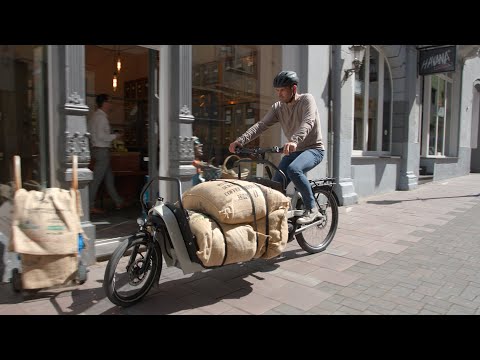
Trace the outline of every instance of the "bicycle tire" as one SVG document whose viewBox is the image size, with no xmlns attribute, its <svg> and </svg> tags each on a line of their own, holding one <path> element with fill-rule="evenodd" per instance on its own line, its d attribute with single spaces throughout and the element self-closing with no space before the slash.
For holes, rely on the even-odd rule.
<svg viewBox="0 0 480 360">
<path fill-rule="evenodd" d="M 114 252 L 109 260 L 105 271 L 103 287 L 106 294 L 109 300 L 116 305 L 123 307 L 131 306 L 141 300 L 150 290 L 154 283 L 158 282 L 162 269 L 162 256 L 161 249 L 158 243 L 151 238 L 149 234 L 144 233 L 140 235 L 136 234 L 131 236 L 120 244 Z M 150 247 L 152 250 L 149 267 L 146 274 L 139 274 L 138 270 L 142 270 L 145 265 L 142 260 Z M 116 273 L 119 266 L 126 265 L 124 273 Z M 132 249 L 136 252 L 132 261 Z M 130 284 L 132 292 L 128 292 Z M 117 290 L 116 285 L 121 285 Z M 137 258 L 140 254 L 141 258 Z"/>
<path fill-rule="evenodd" d="M 317 206 L 324 217 L 321 224 L 310 227 L 304 231 L 294 236 L 302 249 L 311 254 L 324 251 L 332 241 L 335 235 L 338 225 L 338 204 L 333 194 L 329 189 L 321 188 L 313 189 L 313 192 Z M 303 208 L 303 205 L 300 200 L 298 208 L 299 209 Z M 315 240 L 320 241 L 319 245 L 314 243 Z"/>
</svg>

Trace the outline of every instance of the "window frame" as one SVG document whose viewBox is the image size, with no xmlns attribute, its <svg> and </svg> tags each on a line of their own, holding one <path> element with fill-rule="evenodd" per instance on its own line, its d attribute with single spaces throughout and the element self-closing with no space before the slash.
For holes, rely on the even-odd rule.
<svg viewBox="0 0 480 360">
<path fill-rule="evenodd" d="M 446 135 L 448 126 L 451 125 L 453 104 L 453 98 L 448 91 L 448 84 L 450 84 L 450 92 L 453 93 L 454 82 L 451 73 L 438 73 L 424 76 L 423 86 L 422 123 L 421 128 L 422 132 L 421 143 L 421 156 L 427 158 L 446 158 L 448 151 L 446 144 Z M 428 150 L 429 149 L 430 135 L 429 128 L 430 122 L 431 108 L 430 104 L 431 100 L 432 80 L 435 76 L 440 80 L 445 81 L 444 89 L 445 93 L 444 106 L 444 123 L 443 128 L 442 151 L 440 155 L 435 154 L 431 155 Z M 436 136 L 435 149 L 437 149 L 438 139 L 438 113 L 436 119 L 436 131 L 435 129 Z M 450 106 L 450 118 L 447 118 L 448 111 L 447 106 Z M 437 92 L 437 94 L 436 104 L 439 95 Z"/>
<path fill-rule="evenodd" d="M 391 155 L 392 147 L 393 108 L 393 81 L 391 67 L 387 58 L 382 50 L 372 45 L 368 45 L 365 50 L 364 75 L 364 81 L 365 85 L 363 103 L 363 120 L 362 118 L 363 140 L 362 149 L 354 149 L 355 127 L 354 129 L 355 113 L 355 102 L 354 102 L 352 118 L 352 156 L 378 156 Z M 368 150 L 368 135 L 369 131 L 368 124 L 370 75 L 370 51 L 372 47 L 379 53 L 378 60 L 377 78 L 378 80 L 378 92 L 376 114 L 376 150 Z M 390 84 L 390 116 L 388 150 L 382 150 L 383 144 L 383 120 L 384 106 L 385 64 L 387 65 Z M 353 98 L 355 98 L 355 78 L 354 78 L 352 90 L 353 90 Z"/>
<path fill-rule="evenodd" d="M 0 167 L 8 163 L 11 156 L 15 154 L 21 156 L 23 173 L 22 182 L 29 182 L 28 189 L 40 190 L 51 186 L 53 180 L 51 166 L 52 155 L 51 150 L 52 142 L 49 136 L 53 130 L 51 108 L 51 89 L 50 85 L 52 80 L 52 60 L 50 52 L 51 46 L 43 44 L 35 44 L 33 45 L 3 45 L 0 54 L 0 61 L 5 68 L 1 72 L 8 72 L 13 80 L 7 79 L 0 97 L 0 144 Z M 13 179 L 13 168 L 6 167 L 0 178 L 0 183 L 9 184 L 7 178 Z M 8 146 L 4 138 L 14 135 Z M 21 105 L 22 111 L 17 111 L 17 107 Z"/>
</svg>

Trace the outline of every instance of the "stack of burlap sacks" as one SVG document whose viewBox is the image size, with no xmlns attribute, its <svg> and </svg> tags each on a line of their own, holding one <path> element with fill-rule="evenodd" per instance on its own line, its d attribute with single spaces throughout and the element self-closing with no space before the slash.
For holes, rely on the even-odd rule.
<svg viewBox="0 0 480 360">
<path fill-rule="evenodd" d="M 74 280 L 78 269 L 78 235 L 83 233 L 80 221 L 82 210 L 78 201 L 76 190 L 66 190 L 55 188 L 50 188 L 43 191 L 28 191 L 24 189 L 20 189 L 15 192 L 12 228 L 12 240 L 10 246 L 10 251 L 14 251 L 20 254 L 22 266 L 22 289 L 37 289 L 66 284 Z"/>
<path fill-rule="evenodd" d="M 189 223 L 191 230 L 197 241 L 198 249 L 197 255 L 205 267 L 218 266 L 246 261 L 256 258 L 270 259 L 280 254 L 285 247 L 288 239 L 287 211 L 290 203 L 289 198 L 280 192 L 256 183 L 239 180 L 215 180 L 196 185 L 182 195 L 183 206 L 189 211 L 190 218 Z M 268 233 L 266 228 L 268 217 Z M 256 223 L 254 218 L 256 214 Z"/>
</svg>

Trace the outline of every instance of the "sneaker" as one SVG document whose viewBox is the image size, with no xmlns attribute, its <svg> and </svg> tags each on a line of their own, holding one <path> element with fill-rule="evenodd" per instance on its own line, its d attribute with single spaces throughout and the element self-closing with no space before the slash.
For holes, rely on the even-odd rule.
<svg viewBox="0 0 480 360">
<path fill-rule="evenodd" d="M 303 225 L 311 223 L 316 220 L 320 219 L 322 215 L 319 212 L 317 208 L 309 210 L 305 210 L 304 215 L 301 217 L 297 219 L 297 224 L 299 224 Z"/>
</svg>

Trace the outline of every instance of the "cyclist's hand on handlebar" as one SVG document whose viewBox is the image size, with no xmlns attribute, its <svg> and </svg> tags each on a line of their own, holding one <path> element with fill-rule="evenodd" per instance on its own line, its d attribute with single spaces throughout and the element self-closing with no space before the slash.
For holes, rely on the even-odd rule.
<svg viewBox="0 0 480 360">
<path fill-rule="evenodd" d="M 236 152 L 236 148 L 240 148 L 242 147 L 240 143 L 237 141 L 232 142 L 229 146 L 229 149 L 230 153 L 234 153 Z"/>
<path fill-rule="evenodd" d="M 286 156 L 287 155 L 291 153 L 296 151 L 297 145 L 296 143 L 292 142 L 287 142 L 283 147 L 283 152 Z"/>
</svg>

